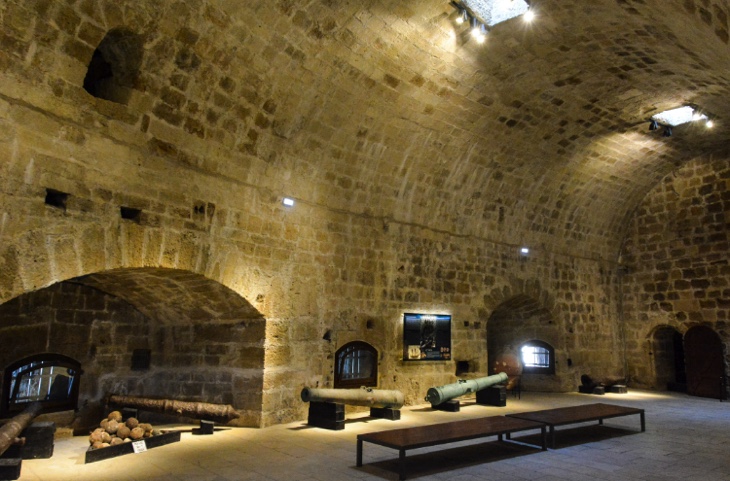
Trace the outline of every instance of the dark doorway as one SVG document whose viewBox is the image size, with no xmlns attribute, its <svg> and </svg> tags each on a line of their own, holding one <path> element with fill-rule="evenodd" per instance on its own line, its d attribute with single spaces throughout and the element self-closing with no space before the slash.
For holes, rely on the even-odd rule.
<svg viewBox="0 0 730 481">
<path fill-rule="evenodd" d="M 690 328 L 685 335 L 684 342 L 686 362 L 686 372 L 688 393 L 695 396 L 720 399 L 724 399 L 724 373 L 723 348 L 719 336 L 710 328 L 703 326 Z"/>
<path fill-rule="evenodd" d="M 666 388 L 671 391 L 687 392 L 686 379 L 685 356 L 682 335 L 675 329 L 671 327 L 663 327 L 654 332 L 653 349 L 656 377 L 656 387 L 660 389 Z"/>
</svg>

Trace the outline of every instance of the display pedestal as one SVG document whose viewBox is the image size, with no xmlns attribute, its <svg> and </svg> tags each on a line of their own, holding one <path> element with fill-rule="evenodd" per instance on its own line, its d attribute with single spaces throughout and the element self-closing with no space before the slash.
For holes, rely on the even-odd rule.
<svg viewBox="0 0 730 481">
<path fill-rule="evenodd" d="M 477 404 L 495 406 L 501 407 L 506 406 L 506 401 L 507 397 L 506 390 L 506 386 L 502 385 L 497 385 L 486 388 L 476 392 L 476 400 Z"/>
<path fill-rule="evenodd" d="M 16 480 L 20 477 L 20 473 L 21 469 L 22 459 L 18 458 L 0 458 L 0 480 Z"/>
<path fill-rule="evenodd" d="M 333 430 L 340 430 L 344 429 L 344 423 L 345 413 L 344 404 L 339 403 L 321 402 L 310 402 L 308 417 L 308 425 L 321 428 Z"/>
<path fill-rule="evenodd" d="M 450 400 L 438 405 L 432 405 L 432 408 L 436 410 L 451 412 L 460 412 L 460 402 L 457 400 Z"/>
<path fill-rule="evenodd" d="M 398 409 L 386 408 L 382 408 L 370 407 L 370 416 L 376 418 L 381 418 L 391 420 L 400 420 L 401 416 L 401 411 Z"/>
</svg>

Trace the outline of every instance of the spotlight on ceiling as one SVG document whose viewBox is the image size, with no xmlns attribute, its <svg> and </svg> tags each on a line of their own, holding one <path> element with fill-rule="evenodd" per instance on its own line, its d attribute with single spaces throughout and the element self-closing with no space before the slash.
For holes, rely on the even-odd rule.
<svg viewBox="0 0 730 481">
<path fill-rule="evenodd" d="M 467 9 L 460 9 L 459 14 L 456 19 L 456 23 L 460 25 L 468 21 L 468 14 L 466 10 Z"/>
<path fill-rule="evenodd" d="M 535 17 L 534 11 L 532 9 L 528 8 L 528 10 L 523 14 L 523 18 L 526 23 L 529 23 L 533 21 Z"/>
<path fill-rule="evenodd" d="M 282 199 L 282 204 L 288 207 L 290 207 L 294 206 L 295 202 L 294 199 L 286 197 Z"/>
<path fill-rule="evenodd" d="M 658 125 L 657 121 L 652 119 L 650 122 L 649 130 L 652 131 L 654 131 L 658 129 Z"/>
<path fill-rule="evenodd" d="M 705 125 L 706 125 L 706 128 L 712 128 L 714 126 L 714 122 L 712 120 L 708 120 Z"/>
<path fill-rule="evenodd" d="M 663 137 L 671 137 L 672 135 L 672 129 L 670 126 L 666 126 L 663 132 Z"/>
</svg>

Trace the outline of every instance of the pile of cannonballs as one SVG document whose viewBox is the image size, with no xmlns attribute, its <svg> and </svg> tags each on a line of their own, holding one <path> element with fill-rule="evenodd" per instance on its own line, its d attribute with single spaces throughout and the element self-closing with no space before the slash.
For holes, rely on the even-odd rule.
<svg viewBox="0 0 730 481">
<path fill-rule="evenodd" d="M 100 422 L 100 427 L 94 430 L 89 437 L 89 441 L 92 449 L 97 449 L 120 444 L 127 442 L 137 441 L 159 434 L 149 423 L 140 423 L 136 418 L 132 417 L 128 418 L 125 422 L 121 422 L 123 418 L 121 412 L 117 411 L 113 411 L 105 419 Z"/>
</svg>

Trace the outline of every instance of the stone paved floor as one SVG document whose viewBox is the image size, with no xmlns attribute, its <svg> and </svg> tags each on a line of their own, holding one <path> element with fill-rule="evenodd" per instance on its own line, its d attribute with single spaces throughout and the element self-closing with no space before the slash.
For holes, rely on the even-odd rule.
<svg viewBox="0 0 730 481">
<path fill-rule="evenodd" d="M 559 428 L 556 448 L 544 452 L 521 445 L 497 442 L 495 437 L 409 452 L 413 478 L 423 481 L 526 480 L 556 481 L 561 480 L 676 480 L 730 481 L 730 403 L 675 394 L 632 391 L 627 394 L 600 395 L 524 393 L 521 400 L 509 398 L 507 407 L 484 407 L 465 399 L 459 413 L 433 412 L 427 405 L 405 408 L 399 422 L 367 418 L 367 413 L 349 414 L 345 430 L 331 431 L 309 427 L 303 422 L 260 429 L 240 428 L 217 432 L 211 436 L 182 435 L 181 442 L 96 463 L 83 464 L 86 438 L 80 437 L 57 440 L 52 459 L 23 461 L 20 481 L 116 481 L 168 481 L 189 480 L 202 481 L 285 480 L 290 481 L 397 480 L 396 465 L 397 451 L 365 443 L 363 468 L 355 468 L 356 435 L 360 433 L 463 419 L 595 402 L 604 402 L 646 409 L 646 433 L 639 432 L 639 419 L 637 415 L 607 420 L 602 428 L 594 423 L 574 428 Z"/>
</svg>

